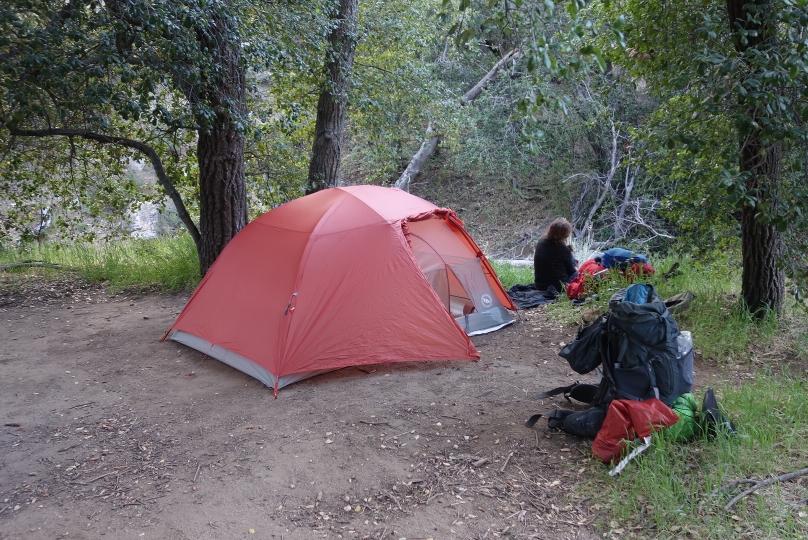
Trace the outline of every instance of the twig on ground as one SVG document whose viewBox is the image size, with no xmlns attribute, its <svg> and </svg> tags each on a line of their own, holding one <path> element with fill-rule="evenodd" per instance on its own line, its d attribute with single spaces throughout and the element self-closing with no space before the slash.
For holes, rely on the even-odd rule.
<svg viewBox="0 0 808 540">
<path fill-rule="evenodd" d="M 57 269 L 61 268 L 61 265 L 52 263 L 47 263 L 35 261 L 24 261 L 24 262 L 8 264 L 4 265 L 0 265 L 0 270 L 4 271 L 5 270 L 13 268 L 26 267 L 38 267 L 57 268 Z"/>
<path fill-rule="evenodd" d="M 80 445 L 82 443 L 79 443 L 75 444 L 65 448 L 57 450 L 57 452 L 62 453 L 60 452 L 65 452 Z"/>
<path fill-rule="evenodd" d="M 451 416 L 445 415 L 441 415 L 442 418 L 454 419 L 463 422 L 461 421 L 465 421 L 463 419 Z"/>
<path fill-rule="evenodd" d="M 500 469 L 500 472 L 504 472 L 505 468 L 506 468 L 510 460 L 514 453 L 513 451 L 511 452 L 510 452 L 503 465 Z"/>
<path fill-rule="evenodd" d="M 86 482 L 69 482 L 70 484 L 83 485 L 87 485 L 100 479 L 110 475 L 115 474 L 118 472 L 116 471 L 112 471 L 99 476 L 90 480 Z"/>
<path fill-rule="evenodd" d="M 717 491 L 721 491 L 730 487 L 733 487 L 742 483 L 752 483 L 752 487 L 748 488 L 731 499 L 725 506 L 725 510 L 729 511 L 734 504 L 741 499 L 761 488 L 772 484 L 789 480 L 808 474 L 808 467 L 800 470 L 764 480 L 745 479 L 734 481 L 721 487 Z"/>
<path fill-rule="evenodd" d="M 93 404 L 98 403 L 96 402 L 89 402 L 87 403 L 81 404 L 70 407 L 69 409 L 73 409 L 80 408 Z"/>
<path fill-rule="evenodd" d="M 438 497 L 444 494 L 444 493 L 440 492 L 442 493 L 437 493 L 430 496 L 427 500 L 425 504 L 428 505 L 429 503 L 430 502 L 437 497 Z"/>
<path fill-rule="evenodd" d="M 201 468 L 201 464 L 198 464 L 192 483 L 195 483 L 199 475 Z"/>
<path fill-rule="evenodd" d="M 488 458 L 482 458 L 472 463 L 473 466 L 475 467 L 479 467 L 488 462 Z"/>
<path fill-rule="evenodd" d="M 475 395 L 475 399 L 478 398 L 482 397 L 493 392 L 495 389 L 496 388 L 492 388 L 488 390 L 487 390 L 476 396 Z"/>
<path fill-rule="evenodd" d="M 390 492 L 389 494 L 388 492 L 388 497 L 394 501 L 397 505 L 400 511 L 401 510 L 402 510 L 401 504 L 399 500 Z"/>
<path fill-rule="evenodd" d="M 387 422 L 377 422 L 361 421 L 361 420 L 358 422 L 365 424 L 374 426 L 377 425 L 391 425 Z"/>
</svg>

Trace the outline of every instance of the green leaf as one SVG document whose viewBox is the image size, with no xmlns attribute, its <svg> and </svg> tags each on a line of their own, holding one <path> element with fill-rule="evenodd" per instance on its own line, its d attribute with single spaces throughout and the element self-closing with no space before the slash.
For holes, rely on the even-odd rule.
<svg viewBox="0 0 808 540">
<path fill-rule="evenodd" d="M 599 49 L 595 49 L 592 54 L 594 54 L 595 57 L 598 65 L 602 73 L 606 71 L 606 63 L 604 59 L 600 50 Z"/>
</svg>

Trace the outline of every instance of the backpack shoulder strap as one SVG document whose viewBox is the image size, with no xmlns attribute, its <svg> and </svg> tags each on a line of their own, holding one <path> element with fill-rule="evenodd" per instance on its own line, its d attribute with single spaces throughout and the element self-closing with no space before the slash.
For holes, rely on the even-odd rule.
<svg viewBox="0 0 808 540">
<path fill-rule="evenodd" d="M 598 387 L 595 385 L 581 383 L 577 381 L 571 385 L 557 388 L 533 395 L 531 399 L 544 399 L 564 393 L 563 394 L 564 398 L 569 402 L 573 399 L 580 402 L 588 404 L 592 403 Z"/>
</svg>

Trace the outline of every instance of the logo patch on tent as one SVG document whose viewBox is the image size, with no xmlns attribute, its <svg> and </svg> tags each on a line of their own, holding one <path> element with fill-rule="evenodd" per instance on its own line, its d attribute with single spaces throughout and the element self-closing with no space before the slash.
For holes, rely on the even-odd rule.
<svg viewBox="0 0 808 540">
<path fill-rule="evenodd" d="M 487 308 L 492 306 L 494 304 L 490 295 L 486 293 L 481 296 L 481 304 L 485 307 Z"/>
</svg>

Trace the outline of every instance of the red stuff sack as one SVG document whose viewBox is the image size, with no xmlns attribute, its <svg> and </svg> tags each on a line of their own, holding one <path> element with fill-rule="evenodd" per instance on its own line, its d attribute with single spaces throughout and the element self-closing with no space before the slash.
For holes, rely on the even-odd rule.
<svg viewBox="0 0 808 540">
<path fill-rule="evenodd" d="M 625 448 L 626 443 L 638 438 L 643 438 L 648 436 L 653 432 L 672 425 L 679 421 L 679 416 L 656 397 L 642 401 L 637 401 L 622 399 L 612 401 L 610 405 L 602 426 L 595 439 L 592 446 L 592 451 L 595 456 L 604 462 L 616 462 Z"/>
</svg>

